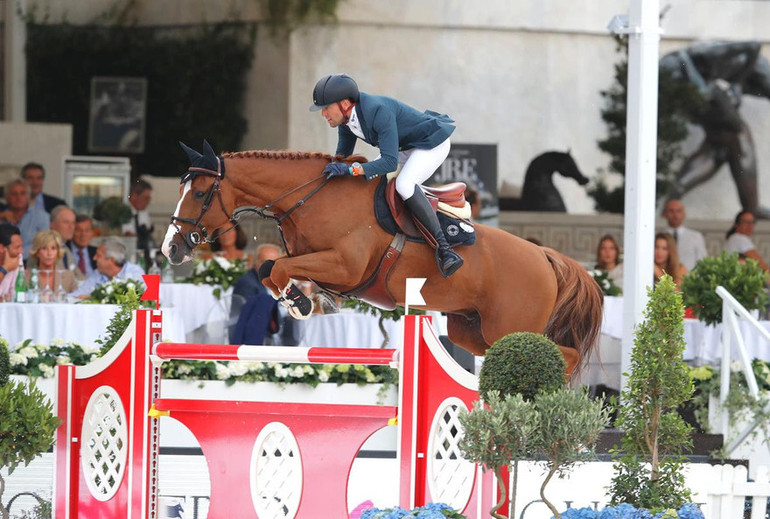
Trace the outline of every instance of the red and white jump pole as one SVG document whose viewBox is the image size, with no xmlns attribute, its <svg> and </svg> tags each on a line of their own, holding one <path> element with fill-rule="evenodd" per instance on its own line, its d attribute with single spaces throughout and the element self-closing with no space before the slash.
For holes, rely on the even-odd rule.
<svg viewBox="0 0 770 519">
<path fill-rule="evenodd" d="M 347 517 L 346 491 L 350 468 L 362 444 L 375 430 L 399 422 L 400 506 L 407 508 L 441 501 L 463 511 L 468 517 L 484 517 L 496 498 L 493 478 L 459 456 L 457 415 L 462 408 L 469 409 L 477 398 L 477 379 L 460 368 L 443 350 L 427 317 L 406 316 L 402 350 L 309 348 L 161 343 L 161 312 L 140 309 L 123 337 L 106 356 L 84 367 L 60 366 L 57 370 L 57 412 L 63 423 L 57 433 L 54 502 L 55 518 L 134 519 L 157 518 L 158 417 L 166 415 L 182 422 L 196 436 L 208 464 L 211 483 L 209 518 L 266 518 L 277 512 L 282 517 Z M 190 359 L 397 365 L 400 370 L 399 406 L 366 406 L 346 404 L 311 404 L 165 399 L 160 396 L 160 371 L 152 361 L 172 359 Z"/>
</svg>

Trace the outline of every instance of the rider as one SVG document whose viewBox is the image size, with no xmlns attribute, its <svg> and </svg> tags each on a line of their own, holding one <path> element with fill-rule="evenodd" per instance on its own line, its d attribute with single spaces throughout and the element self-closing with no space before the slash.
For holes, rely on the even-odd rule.
<svg viewBox="0 0 770 519">
<path fill-rule="evenodd" d="M 396 170 L 398 165 L 402 163 L 402 169 L 396 179 L 396 190 L 412 213 L 432 236 L 436 243 L 436 258 L 440 273 L 445 277 L 451 276 L 463 263 L 463 259 L 449 247 L 434 210 L 419 185 L 429 178 L 447 157 L 450 147 L 449 137 L 455 129 L 454 121 L 447 116 L 428 110 L 423 113 L 392 98 L 361 93 L 355 81 L 346 74 L 326 75 L 318 81 L 313 91 L 313 104 L 310 111 L 319 111 L 332 128 L 338 127 L 337 155 L 348 156 L 353 153 L 357 138 L 379 148 L 380 154 L 376 159 L 363 165 L 356 163 L 351 166 L 344 163 L 332 162 L 323 170 L 329 177 L 345 175 L 364 175 L 369 180 Z"/>
</svg>

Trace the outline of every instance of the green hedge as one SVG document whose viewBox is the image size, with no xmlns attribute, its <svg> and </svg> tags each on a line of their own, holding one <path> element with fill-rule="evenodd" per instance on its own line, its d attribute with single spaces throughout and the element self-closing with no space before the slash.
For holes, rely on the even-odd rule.
<svg viewBox="0 0 770 519">
<path fill-rule="evenodd" d="M 87 148 L 91 79 L 95 76 L 147 77 L 148 91 L 144 153 L 132 157 L 134 173 L 178 177 L 188 165 L 188 160 L 176 142 L 181 140 L 198 147 L 205 137 L 218 150 L 238 150 L 248 126 L 243 114 L 248 73 L 253 59 L 256 31 L 254 24 L 217 24 L 184 29 L 108 26 L 48 25 L 29 23 L 27 49 L 27 119 L 31 122 L 50 122 L 73 124 L 73 153 L 87 156 Z"/>
</svg>

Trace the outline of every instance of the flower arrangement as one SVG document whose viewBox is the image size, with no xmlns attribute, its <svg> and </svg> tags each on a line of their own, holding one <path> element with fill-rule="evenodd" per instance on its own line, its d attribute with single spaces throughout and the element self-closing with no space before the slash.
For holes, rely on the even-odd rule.
<svg viewBox="0 0 770 519">
<path fill-rule="evenodd" d="M 132 279 L 113 279 L 105 283 L 96 286 L 89 296 L 82 303 L 95 304 L 116 304 L 121 305 L 127 302 L 129 298 L 129 292 L 133 292 L 136 296 L 141 297 L 145 289 L 144 284 L 140 281 Z M 153 301 L 143 301 L 143 306 L 149 308 L 154 306 Z"/>
<path fill-rule="evenodd" d="M 397 507 L 385 509 L 371 508 L 365 511 L 360 515 L 360 519 L 397 519 L 404 518 L 437 519 L 449 518 L 458 519 L 463 519 L 467 518 L 444 503 L 431 503 L 422 507 L 418 507 L 411 510 L 407 510 Z"/>
<path fill-rule="evenodd" d="M 669 509 L 658 513 L 654 515 L 647 509 L 638 509 L 628 504 L 623 504 L 613 507 L 607 507 L 600 511 L 587 507 L 579 509 L 569 509 L 561 514 L 562 519 L 626 519 L 630 518 L 637 519 L 704 519 L 704 515 L 698 506 L 692 503 L 686 503 L 679 510 Z"/>
<path fill-rule="evenodd" d="M 598 269 L 589 271 L 589 272 L 600 287 L 606 296 L 618 296 L 622 294 L 622 289 L 616 285 L 613 279 L 609 277 L 609 273 L 607 271 Z"/>
<path fill-rule="evenodd" d="M 215 256 L 211 259 L 207 260 L 197 260 L 192 274 L 185 278 L 177 281 L 180 283 L 191 283 L 197 285 L 203 284 L 216 285 L 213 291 L 214 296 L 217 298 L 221 297 L 222 290 L 226 290 L 231 286 L 246 272 L 247 268 L 245 261 L 241 259 L 232 260 L 228 260 L 219 256 Z"/>
<path fill-rule="evenodd" d="M 59 339 L 53 339 L 49 345 L 33 343 L 31 339 L 27 339 L 16 346 L 15 350 L 10 353 L 11 374 L 47 378 L 52 378 L 54 374 L 54 366 L 61 364 L 85 365 L 98 357 L 98 350 L 85 349 L 77 343 L 69 342 Z"/>
<path fill-rule="evenodd" d="M 355 383 L 361 385 L 373 383 L 398 384 L 398 372 L 386 366 L 372 366 L 333 364 L 297 364 L 249 362 L 238 361 L 226 362 L 174 360 L 164 364 L 164 378 L 187 380 L 220 380 L 230 385 L 238 381 L 249 382 L 263 381 L 284 384 L 304 383 L 314 387 L 321 383 Z M 55 339 L 49 345 L 37 344 L 28 339 L 18 345 L 10 355 L 11 374 L 50 378 L 54 377 L 54 366 L 61 364 L 84 365 L 96 359 L 99 355 L 97 349 L 87 349 L 76 343 Z M 5 341 L 0 337 L 0 343 Z"/>
</svg>

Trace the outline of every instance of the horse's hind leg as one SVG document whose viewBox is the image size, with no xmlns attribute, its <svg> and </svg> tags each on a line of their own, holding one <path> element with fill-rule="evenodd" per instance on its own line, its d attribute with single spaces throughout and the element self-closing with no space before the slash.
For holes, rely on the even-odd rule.
<svg viewBox="0 0 770 519">
<path fill-rule="evenodd" d="M 447 322 L 448 336 L 450 341 L 475 355 L 483 355 L 489 346 L 486 342 L 481 332 L 481 320 L 480 316 L 475 310 L 468 314 L 459 314 L 453 313 L 447 314 Z"/>
</svg>

